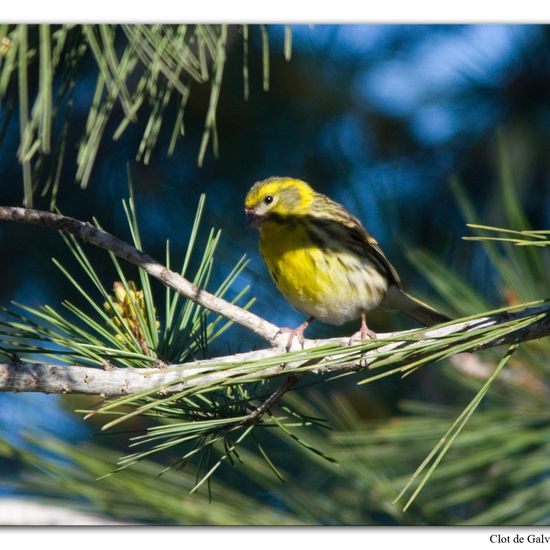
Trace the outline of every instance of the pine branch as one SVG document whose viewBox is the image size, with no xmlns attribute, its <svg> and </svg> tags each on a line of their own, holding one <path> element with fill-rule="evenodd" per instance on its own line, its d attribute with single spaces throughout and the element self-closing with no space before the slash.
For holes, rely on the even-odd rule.
<svg viewBox="0 0 550 550">
<path fill-rule="evenodd" d="M 360 371 L 369 373 L 360 383 L 366 383 L 395 374 L 408 375 L 423 366 L 461 353 L 502 345 L 515 347 L 522 342 L 550 335 L 550 300 L 534 302 L 483 313 L 433 327 L 387 334 L 356 343 L 347 338 L 305 341 L 302 348 L 294 341 L 294 350 L 284 353 L 287 339 L 277 326 L 200 288 L 203 283 L 194 284 L 142 252 L 134 212 L 130 218 L 135 247 L 91 224 L 57 214 L 15 207 L 0 207 L 0 220 L 21 222 L 56 229 L 108 251 L 111 255 L 123 258 L 191 301 L 249 329 L 269 342 L 270 347 L 261 350 L 180 364 L 151 363 L 158 368 L 142 368 L 142 361 L 135 365 L 117 364 L 118 355 L 114 354 L 103 370 L 97 360 L 104 356 L 74 356 L 75 365 L 69 366 L 22 361 L 10 344 L 0 352 L 10 361 L 0 365 L 0 391 L 92 394 L 110 398 L 100 409 L 89 411 L 88 415 L 113 414 L 102 429 L 106 430 L 137 415 L 170 412 L 184 418 L 183 423 L 153 426 L 145 434 L 132 438 L 132 447 L 143 447 L 119 460 L 118 470 L 124 469 L 153 454 L 185 443 L 181 460 L 185 461 L 201 452 L 199 463 L 215 444 L 223 445 L 222 456 L 196 484 L 193 492 L 205 483 L 222 463 L 238 457 L 237 448 L 257 425 L 276 425 L 302 446 L 329 460 L 333 459 L 289 431 L 281 417 L 271 411 L 288 392 L 306 375 L 329 379 Z M 505 363 L 501 361 L 464 414 L 459 417 L 460 424 L 428 470 L 409 501 L 417 495 L 480 400 Z M 274 377 L 284 377 L 284 381 L 273 391 L 260 395 L 253 389 Z M 7 335 L 14 328 L 14 343 L 27 334 L 26 321 L 23 316 L 18 323 L 7 324 Z M 221 409 L 226 403 L 215 398 L 220 395 L 233 400 L 227 410 Z M 131 293 L 133 288 L 124 278 L 117 263 L 126 293 Z M 208 411 L 197 410 L 196 399 L 208 404 Z M 28 351 L 35 354 L 49 351 L 31 347 Z M 262 422 L 265 414 L 270 414 L 270 422 Z M 419 475 L 427 462 L 414 475 Z"/>
<path fill-rule="evenodd" d="M 228 58 L 233 57 L 232 41 L 239 39 L 239 25 L 219 24 L 170 25 L 64 24 L 49 25 L 1 24 L 0 32 L 0 105 L 16 106 L 19 117 L 19 141 L 18 158 L 23 170 L 24 204 L 30 207 L 37 191 L 50 195 L 52 208 L 56 202 L 60 183 L 59 168 L 70 155 L 64 142 L 67 132 L 76 135 L 78 144 L 76 178 L 81 187 L 88 187 L 102 141 L 109 138 L 108 129 L 115 123 L 112 139 L 118 140 L 133 122 L 141 136 L 137 160 L 148 164 L 159 145 L 161 132 L 169 124 L 171 135 L 168 156 L 172 155 L 177 142 L 184 134 L 183 122 L 189 98 L 194 95 L 196 85 L 208 86 L 210 90 L 197 162 L 201 165 L 210 146 L 214 157 L 218 155 L 217 115 L 224 82 L 224 69 Z M 87 112 L 85 129 L 83 133 L 70 109 L 79 78 L 95 78 L 95 91 L 92 97 L 82 99 Z M 269 85 L 269 37 L 266 25 L 255 25 L 255 30 L 261 34 L 264 89 Z M 248 91 L 248 67 L 249 27 L 244 25 L 243 44 L 247 53 L 243 65 L 243 78 Z M 288 62 L 291 54 L 291 29 L 286 26 L 284 55 Z M 0 127 L 0 142 L 6 133 Z M 167 114 L 175 111 L 175 118 Z M 71 130 L 74 124 L 77 133 Z"/>
<path fill-rule="evenodd" d="M 166 285 L 185 297 L 211 311 L 217 313 L 234 322 L 248 329 L 273 344 L 278 343 L 278 327 L 248 311 L 211 294 L 195 285 L 177 273 L 172 271 L 148 255 L 129 244 L 103 230 L 88 223 L 69 217 L 44 211 L 14 207 L 0 207 L 0 220 L 17 222 L 50 228 L 74 235 L 83 241 L 108 251 L 141 268 L 153 277 L 158 279 Z"/>
<path fill-rule="evenodd" d="M 239 383 L 283 375 L 343 373 L 381 366 L 405 364 L 410 371 L 429 360 L 434 361 L 461 351 L 471 351 L 499 345 L 515 343 L 550 335 L 550 304 L 544 303 L 515 312 L 499 311 L 488 317 L 474 318 L 419 331 L 406 331 L 379 335 L 379 339 L 350 346 L 349 339 L 305 340 L 303 350 L 282 354 L 286 341 L 285 335 L 279 334 L 279 328 L 256 315 L 207 292 L 161 264 L 133 246 L 89 223 L 54 213 L 16 207 L 0 207 L 0 220 L 21 222 L 51 228 L 74 235 L 86 242 L 108 251 L 134 264 L 190 300 L 243 326 L 267 340 L 271 347 L 255 351 L 159 368 L 116 368 L 108 370 L 78 365 L 67 366 L 30 362 L 14 361 L 0 365 L 0 391 L 15 391 L 57 393 L 77 393 L 116 396 L 145 392 L 167 394 L 216 384 Z M 367 380 L 387 375 L 383 373 Z M 388 372 L 398 372 L 399 368 Z"/>
<path fill-rule="evenodd" d="M 454 343 L 453 337 L 459 334 L 465 343 L 482 329 L 489 330 L 496 335 L 483 343 L 466 346 L 471 351 L 532 340 L 550 335 L 550 303 L 539 306 L 526 308 L 513 313 L 505 312 L 486 317 L 467 320 L 419 331 L 404 331 L 377 335 L 379 340 L 364 343 L 365 347 L 376 345 L 375 349 L 368 349 L 362 353 L 351 353 L 358 345 L 350 346 L 348 338 L 315 340 L 305 340 L 303 351 L 282 354 L 280 347 L 271 347 L 259 350 L 159 368 L 114 368 L 109 370 L 75 365 L 68 366 L 29 362 L 16 362 L 0 364 L 0 391 L 92 394 L 106 396 L 118 396 L 153 390 L 162 395 L 181 391 L 185 389 L 232 381 L 236 383 L 251 376 L 251 365 L 263 361 L 269 363 L 265 367 L 253 370 L 253 379 L 265 379 L 277 376 L 301 375 L 307 373 L 318 375 L 335 374 L 368 370 L 378 366 L 376 362 L 383 356 L 394 353 L 416 361 L 430 353 L 426 348 L 429 343 L 442 341 L 452 354 Z M 512 323 L 519 324 L 530 319 L 536 319 L 521 328 L 502 334 L 499 329 Z M 310 351 L 324 347 L 328 347 L 312 357 Z M 270 402 L 265 408 L 271 407 L 280 396 Z"/>
</svg>

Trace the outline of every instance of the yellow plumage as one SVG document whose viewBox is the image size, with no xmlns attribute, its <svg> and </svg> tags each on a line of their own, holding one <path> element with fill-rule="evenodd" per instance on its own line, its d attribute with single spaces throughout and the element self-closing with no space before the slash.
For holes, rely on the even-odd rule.
<svg viewBox="0 0 550 550">
<path fill-rule="evenodd" d="M 375 241 L 367 232 L 358 220 L 340 205 L 322 194 L 317 193 L 305 182 L 291 178 L 269 178 L 254 185 L 245 199 L 245 209 L 249 222 L 260 229 L 260 250 L 276 286 L 294 307 L 313 318 L 332 324 L 340 324 L 355 318 L 362 318 L 361 337 L 374 334 L 366 327 L 365 314 L 385 301 L 388 306 L 401 309 L 427 326 L 448 319 L 444 316 L 400 290 L 399 277 Z M 306 323 L 290 333 L 301 339 Z"/>
<path fill-rule="evenodd" d="M 367 259 L 362 262 L 345 251 L 324 251 L 313 243 L 305 227 L 298 225 L 291 232 L 285 225 L 265 223 L 260 230 L 260 250 L 275 283 L 283 295 L 299 310 L 322 321 L 334 324 L 341 324 L 353 318 L 359 318 L 361 309 L 370 310 L 377 306 L 384 296 L 387 288 L 386 280 Z"/>
</svg>

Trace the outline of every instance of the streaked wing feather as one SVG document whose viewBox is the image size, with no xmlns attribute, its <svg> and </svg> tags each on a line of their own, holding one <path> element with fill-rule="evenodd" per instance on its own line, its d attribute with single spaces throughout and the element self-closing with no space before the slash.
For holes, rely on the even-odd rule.
<svg viewBox="0 0 550 550">
<path fill-rule="evenodd" d="M 400 281 L 398 273 L 382 251 L 376 240 L 368 233 L 359 220 L 350 213 L 341 205 L 322 194 L 318 194 L 316 198 L 317 203 L 314 207 L 315 216 L 321 223 L 325 219 L 338 221 L 338 223 L 347 234 L 349 241 L 354 252 L 358 252 L 358 247 L 362 247 L 364 252 L 377 262 L 380 267 L 385 271 L 390 281 L 397 286 L 400 287 Z M 347 239 L 339 239 L 344 243 L 348 242 Z"/>
</svg>

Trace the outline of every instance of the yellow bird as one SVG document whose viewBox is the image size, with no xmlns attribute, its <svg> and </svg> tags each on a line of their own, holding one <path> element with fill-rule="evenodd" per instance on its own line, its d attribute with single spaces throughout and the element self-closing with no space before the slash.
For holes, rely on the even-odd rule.
<svg viewBox="0 0 550 550">
<path fill-rule="evenodd" d="M 303 345 L 305 328 L 315 319 L 338 326 L 354 318 L 361 319 L 361 328 L 352 338 L 377 337 L 366 325 L 366 313 L 382 304 L 389 309 L 399 310 L 426 326 L 442 323 L 451 319 L 401 290 L 398 274 L 383 253 L 376 241 L 355 217 L 342 206 L 324 195 L 316 192 L 306 182 L 288 177 L 272 177 L 254 184 L 245 198 L 245 212 L 248 224 L 260 230 L 260 250 L 269 271 L 278 289 L 296 309 L 308 316 L 307 320 L 295 329 L 281 329 L 289 335 L 287 346 L 289 350 L 295 336 Z"/>
</svg>

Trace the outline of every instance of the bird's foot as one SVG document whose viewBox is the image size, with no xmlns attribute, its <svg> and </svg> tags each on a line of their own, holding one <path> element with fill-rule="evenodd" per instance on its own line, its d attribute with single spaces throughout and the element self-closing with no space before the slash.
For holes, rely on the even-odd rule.
<svg viewBox="0 0 550 550">
<path fill-rule="evenodd" d="M 288 353 L 291 349 L 294 338 L 297 338 L 298 342 L 303 350 L 304 344 L 304 331 L 314 319 L 311 317 L 300 325 L 294 329 L 288 328 L 289 327 L 280 328 L 277 334 L 288 334 L 288 339 L 285 348 Z"/>
<path fill-rule="evenodd" d="M 375 332 L 368 328 L 366 322 L 366 318 L 364 313 L 362 313 L 361 318 L 361 326 L 360 330 L 353 334 L 350 338 L 350 346 L 353 340 L 364 340 L 368 338 L 371 339 L 377 339 L 377 336 Z"/>
<path fill-rule="evenodd" d="M 304 341 L 305 341 L 303 333 L 304 333 L 304 329 L 301 324 L 300 326 L 294 329 L 288 328 L 289 327 L 284 327 L 279 330 L 278 334 L 288 334 L 287 342 L 285 348 L 288 353 L 291 349 L 294 338 L 296 338 L 303 349 L 304 345 Z"/>
<path fill-rule="evenodd" d="M 367 328 L 364 330 L 362 329 L 353 334 L 350 338 L 350 340 L 364 340 L 368 338 L 369 339 L 377 339 L 377 336 L 375 332 Z"/>
</svg>

